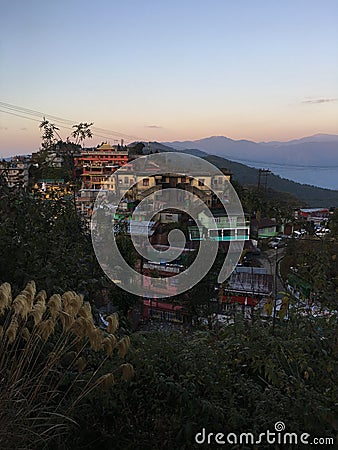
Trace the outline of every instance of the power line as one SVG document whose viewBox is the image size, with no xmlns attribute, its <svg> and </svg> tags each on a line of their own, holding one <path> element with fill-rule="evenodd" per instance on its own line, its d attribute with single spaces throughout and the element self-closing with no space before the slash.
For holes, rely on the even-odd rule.
<svg viewBox="0 0 338 450">
<path fill-rule="evenodd" d="M 35 119 L 29 116 L 38 117 L 44 117 L 48 119 L 53 120 L 56 124 L 63 128 L 72 130 L 72 127 L 68 127 L 76 122 L 69 119 L 64 118 L 47 114 L 42 112 L 18 106 L 3 102 L 0 102 L 0 107 L 2 108 L 0 111 L 6 114 L 16 115 L 16 116 L 31 120 L 34 120 L 41 123 L 41 120 Z M 148 141 L 136 136 L 130 135 L 113 130 L 109 130 L 97 127 L 91 127 L 94 136 L 110 139 L 106 135 L 111 135 L 116 137 L 123 138 L 130 140 Z M 104 133 L 105 135 L 101 134 Z"/>
<path fill-rule="evenodd" d="M 35 110 L 18 106 L 4 102 L 0 102 L 0 112 L 41 123 L 41 117 L 44 117 L 55 122 L 55 124 L 65 129 L 72 130 L 72 126 L 77 122 L 64 118 L 48 114 Z M 91 130 L 94 136 L 108 140 L 113 137 L 117 137 L 129 140 L 143 141 L 148 142 L 149 140 L 135 136 L 94 126 Z M 296 170 L 306 170 L 310 169 L 327 170 L 338 168 L 338 165 L 323 166 L 299 164 L 276 163 L 263 161 L 265 163 L 264 164 L 278 168 L 278 167 Z M 238 158 L 230 160 L 232 161 L 242 163 L 253 163 L 259 165 L 263 164 L 262 161 L 258 161 L 246 159 L 236 159 Z M 33 118 L 38 116 L 40 119 Z"/>
<path fill-rule="evenodd" d="M 4 111 L 0 109 L 0 112 L 7 114 L 8 114 L 19 117 L 31 120 L 38 122 L 41 122 L 41 120 L 36 119 L 29 117 L 24 116 L 22 115 L 7 111 Z"/>
<path fill-rule="evenodd" d="M 41 119 L 36 119 L 32 117 L 28 117 L 23 115 L 8 111 L 3 111 L 5 110 L 0 109 L 0 112 L 18 117 L 34 121 L 40 123 L 41 123 Z M 61 128 L 63 129 L 67 129 L 72 131 L 72 127 L 67 126 L 61 123 L 61 124 L 56 121 L 55 123 Z M 109 137 L 102 135 L 96 134 L 98 133 L 93 133 L 96 137 L 100 137 L 104 139 L 109 140 Z"/>
</svg>

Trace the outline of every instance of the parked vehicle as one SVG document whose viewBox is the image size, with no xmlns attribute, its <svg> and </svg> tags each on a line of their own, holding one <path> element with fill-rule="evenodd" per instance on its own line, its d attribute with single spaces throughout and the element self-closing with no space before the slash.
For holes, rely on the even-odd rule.
<svg viewBox="0 0 338 450">
<path fill-rule="evenodd" d="M 282 237 L 275 237 L 274 240 L 270 241 L 268 245 L 271 248 L 280 248 L 286 246 L 287 244 L 283 239 Z"/>
<path fill-rule="evenodd" d="M 298 230 L 293 231 L 293 237 L 296 239 L 298 239 L 302 237 L 306 234 L 306 231 L 302 229 L 303 230 L 298 231 Z"/>
<path fill-rule="evenodd" d="M 330 229 L 326 228 L 322 228 L 318 229 L 315 233 L 315 235 L 319 237 L 323 237 L 326 236 L 329 232 L 330 234 Z"/>
</svg>

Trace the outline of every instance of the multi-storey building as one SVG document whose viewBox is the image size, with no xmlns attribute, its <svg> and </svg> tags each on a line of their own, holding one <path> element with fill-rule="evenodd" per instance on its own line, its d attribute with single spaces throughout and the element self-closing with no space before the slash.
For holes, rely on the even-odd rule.
<svg viewBox="0 0 338 450">
<path fill-rule="evenodd" d="M 119 146 L 112 146 L 106 142 L 99 147 L 88 149 L 83 149 L 74 159 L 75 167 L 82 170 L 81 176 L 82 182 L 82 187 L 85 189 L 99 189 L 104 188 L 107 183 L 107 179 L 120 167 L 128 162 L 128 151 Z"/>
<path fill-rule="evenodd" d="M 17 156 L 8 161 L 0 161 L 0 174 L 2 174 L 7 181 L 9 187 L 22 186 L 26 187 L 28 185 L 29 173 L 30 161 L 28 157 L 22 156 Z"/>
<path fill-rule="evenodd" d="M 80 212 L 86 216 L 90 217 L 96 197 L 100 189 L 106 189 L 111 190 L 115 188 L 111 175 L 120 167 L 128 162 L 128 151 L 123 147 L 119 146 L 112 146 L 107 143 L 105 143 L 96 148 L 92 148 L 82 149 L 74 158 L 74 164 L 77 175 L 81 178 L 82 186 L 77 199 L 77 207 Z"/>
<path fill-rule="evenodd" d="M 153 175 L 153 168 L 150 169 L 151 174 L 147 173 L 146 168 L 144 171 L 140 170 L 135 174 L 127 164 L 119 172 L 116 177 L 112 177 L 109 183 L 111 189 L 116 191 L 120 197 L 127 194 L 137 200 L 142 200 L 151 194 L 169 188 L 174 188 L 183 190 L 194 194 L 202 200 L 207 206 L 211 207 L 217 201 L 216 194 L 225 200 L 228 194 L 228 188 L 227 184 L 231 179 L 231 173 L 227 171 L 223 171 L 223 176 L 206 174 L 202 172 L 194 171 L 188 174 L 181 173 L 175 174 L 170 173 L 158 175 Z"/>
<path fill-rule="evenodd" d="M 221 303 L 225 312 L 234 312 L 235 310 L 242 309 L 246 317 L 250 318 L 252 313 L 252 309 L 256 308 L 259 314 L 264 315 L 264 305 L 271 300 L 273 285 L 273 275 L 265 267 L 241 267 L 237 266 L 229 278 L 226 283 L 226 288 L 221 288 L 219 294 Z"/>
<path fill-rule="evenodd" d="M 201 212 L 198 217 L 198 226 L 188 226 L 189 238 L 191 241 L 207 239 L 221 241 L 245 241 L 249 240 L 250 228 L 250 222 L 242 216 L 228 216 L 226 212 L 220 209 L 220 210 L 212 210 L 212 217 L 207 216 L 204 212 Z"/>
</svg>

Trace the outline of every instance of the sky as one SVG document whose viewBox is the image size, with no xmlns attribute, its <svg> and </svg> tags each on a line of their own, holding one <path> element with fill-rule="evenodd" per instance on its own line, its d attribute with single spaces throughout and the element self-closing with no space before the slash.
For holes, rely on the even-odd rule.
<svg viewBox="0 0 338 450">
<path fill-rule="evenodd" d="M 94 145 L 108 139 L 112 143 L 123 135 L 126 143 L 136 139 L 163 141 L 197 139 L 213 135 L 222 135 L 235 139 L 250 139 L 255 141 L 286 140 L 319 133 L 338 134 L 338 2 L 334 0 L 132 0 L 74 0 L 42 1 L 2 0 L 0 12 L 0 103 L 0 156 L 35 152 L 41 144 L 39 122 L 45 114 L 71 120 L 68 124 L 94 121 L 94 126 L 107 130 L 85 144 Z M 24 114 L 17 109 L 8 109 L 2 103 L 37 111 L 36 116 Z M 59 130 L 65 139 L 71 132 L 70 126 Z M 110 129 L 117 135 L 109 134 Z"/>
</svg>

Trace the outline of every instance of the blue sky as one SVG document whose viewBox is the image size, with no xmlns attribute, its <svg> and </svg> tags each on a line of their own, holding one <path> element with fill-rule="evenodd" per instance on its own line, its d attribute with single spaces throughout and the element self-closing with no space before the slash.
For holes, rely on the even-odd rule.
<svg viewBox="0 0 338 450">
<path fill-rule="evenodd" d="M 212 135 L 224 135 L 236 139 L 243 138 L 257 140 L 285 140 L 319 132 L 338 134 L 338 2 L 327 0 L 263 0 L 155 1 L 151 0 L 97 1 L 33 1 L 3 0 L 0 17 L 0 101 L 70 119 L 75 122 L 93 121 L 95 126 L 150 140 L 197 139 Z M 39 123 L 0 112 L 0 155 L 34 150 L 39 144 Z M 61 130 L 66 137 L 68 130 Z M 98 137 L 92 142 L 103 140 Z"/>
</svg>

